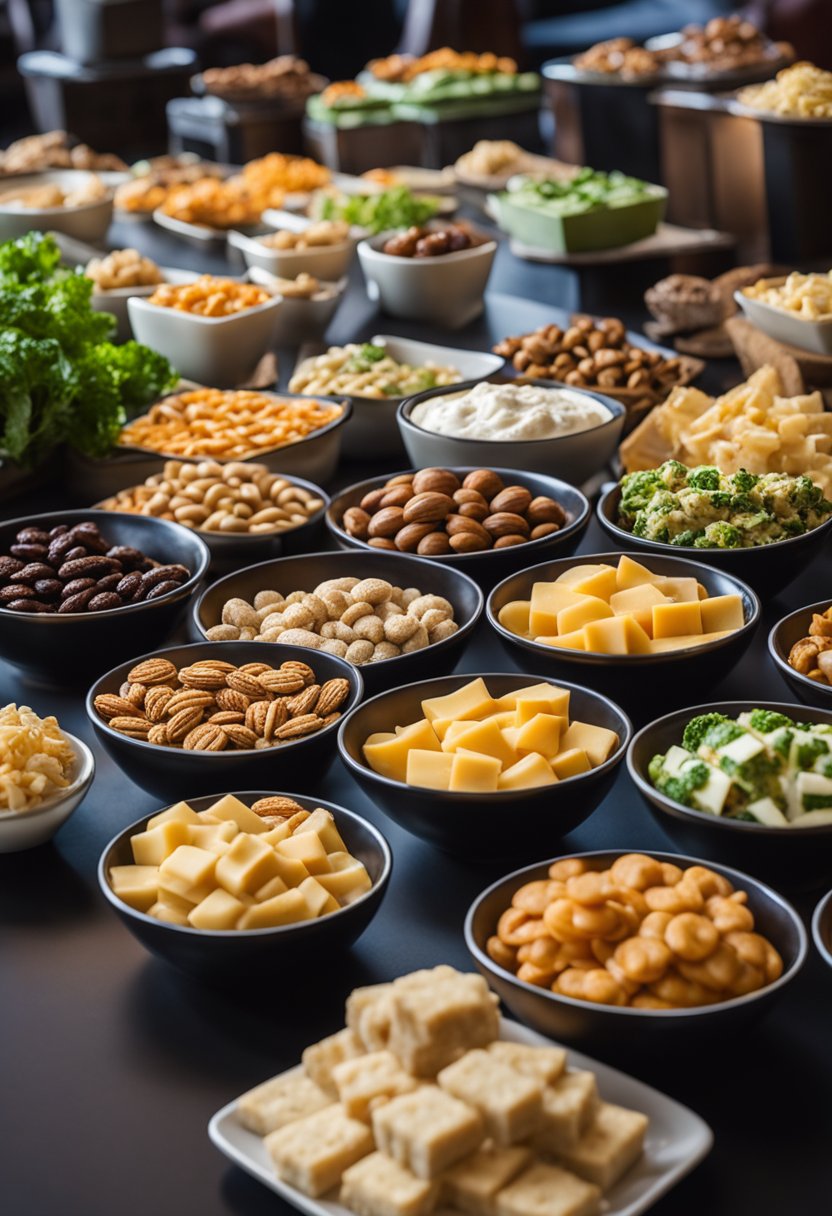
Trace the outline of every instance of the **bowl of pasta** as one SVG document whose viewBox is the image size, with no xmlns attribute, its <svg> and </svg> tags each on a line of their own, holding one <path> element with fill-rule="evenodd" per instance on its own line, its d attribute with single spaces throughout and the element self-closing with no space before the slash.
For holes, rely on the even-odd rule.
<svg viewBox="0 0 832 1216">
<path fill-rule="evenodd" d="M 761 331 L 774 339 L 820 355 L 832 355 L 832 270 L 824 274 L 818 273 L 803 274 L 796 271 L 784 277 L 763 279 L 734 293 L 734 299 L 748 320 Z"/>
</svg>

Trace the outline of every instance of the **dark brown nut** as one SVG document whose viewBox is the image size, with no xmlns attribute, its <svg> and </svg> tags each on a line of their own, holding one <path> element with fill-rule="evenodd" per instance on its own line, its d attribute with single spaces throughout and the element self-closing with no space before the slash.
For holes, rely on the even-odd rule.
<svg viewBox="0 0 832 1216">
<path fill-rule="evenodd" d="M 381 508 L 372 516 L 368 529 L 368 536 L 373 537 L 392 538 L 408 521 L 404 517 L 402 507 L 393 507 Z"/>
<path fill-rule="evenodd" d="M 358 507 L 352 507 L 345 511 L 342 521 L 342 525 L 348 534 L 359 539 L 366 539 L 371 517 L 368 512 Z"/>
<path fill-rule="evenodd" d="M 480 469 L 467 474 L 463 482 L 463 488 L 475 490 L 489 501 L 503 489 L 504 484 L 500 476 L 491 470 L 485 469 Z"/>
<path fill-rule="evenodd" d="M 122 600 L 114 591 L 104 591 L 97 594 L 90 599 L 87 605 L 87 610 L 92 612 L 104 611 L 122 607 Z"/>
<path fill-rule="evenodd" d="M 404 507 L 412 497 L 411 487 L 400 485 L 389 488 L 385 494 L 381 501 L 381 507 L 396 506 Z"/>
<path fill-rule="evenodd" d="M 68 598 L 83 591 L 96 587 L 96 580 L 92 578 L 80 578 L 72 580 L 64 585 L 60 595 L 62 599 Z"/>
<path fill-rule="evenodd" d="M 59 614 L 70 614 L 84 611 L 88 604 L 95 594 L 95 588 L 89 588 L 62 600 L 58 608 Z"/>
<path fill-rule="evenodd" d="M 180 584 L 190 579 L 190 572 L 183 565 L 174 564 L 170 565 L 157 566 L 142 575 L 142 585 L 151 588 L 162 582 L 171 581 Z"/>
<path fill-rule="evenodd" d="M 8 556 L 4 556 L 0 558 L 0 582 L 8 580 L 16 576 L 19 571 L 24 568 L 24 563 L 18 559 Z"/>
<path fill-rule="evenodd" d="M 98 555 L 91 555 L 76 559 L 69 559 L 60 566 L 57 573 L 60 578 L 71 580 L 77 578 L 87 578 L 91 577 L 98 578 L 114 571 L 117 564 L 112 559 Z"/>
<path fill-rule="evenodd" d="M 450 471 L 445 469 L 432 467 L 421 470 L 415 474 L 412 480 L 413 495 L 431 492 L 452 496 L 455 491 L 460 488 L 460 482 L 458 477 Z"/>
<path fill-rule="evenodd" d="M 527 543 L 528 537 L 523 536 L 516 534 L 507 534 L 497 538 L 494 543 L 494 549 L 505 548 Z"/>
<path fill-rule="evenodd" d="M 490 501 L 491 513 L 508 512 L 523 516 L 532 501 L 532 495 L 526 488 L 516 485 L 506 487 Z"/>
<path fill-rule="evenodd" d="M 489 515 L 489 508 L 487 504 L 482 504 L 473 502 L 459 504 L 457 512 L 461 516 L 481 522 Z"/>
<path fill-rule="evenodd" d="M 126 575 L 120 576 L 114 590 L 125 600 L 130 599 L 135 595 L 142 585 L 142 576 L 140 572 L 134 571 Z"/>
<path fill-rule="evenodd" d="M 68 525 L 60 524 L 53 527 L 49 532 L 49 538 L 55 538 L 67 534 L 69 530 Z"/>
<path fill-rule="evenodd" d="M 69 549 L 66 553 L 64 558 L 64 562 L 81 559 L 89 555 L 85 546 L 81 545 L 76 545 Z"/>
<path fill-rule="evenodd" d="M 132 566 L 140 566 L 146 559 L 144 554 L 134 548 L 127 546 L 112 546 L 107 551 L 106 555 L 121 562 L 123 567 L 127 569 Z"/>
<path fill-rule="evenodd" d="M 54 566 L 60 565 L 64 559 L 65 554 L 74 547 L 74 545 L 68 533 L 64 533 L 51 540 L 49 544 L 46 560 Z"/>
<path fill-rule="evenodd" d="M 360 500 L 359 505 L 361 509 L 372 514 L 380 508 L 381 502 L 387 491 L 386 486 L 369 492 Z"/>
<path fill-rule="evenodd" d="M 422 556 L 438 556 L 451 552 L 450 539 L 446 532 L 432 531 L 419 542 L 416 552 Z"/>
<path fill-rule="evenodd" d="M 35 581 L 34 585 L 34 590 L 36 594 L 40 599 L 48 601 L 59 597 L 63 588 L 62 583 L 56 579 L 40 579 Z"/>
<path fill-rule="evenodd" d="M 47 558 L 48 550 L 47 546 L 43 544 L 32 543 L 23 543 L 10 546 L 10 552 L 12 556 L 22 560 L 24 563 L 35 562 L 42 562 Z"/>
<path fill-rule="evenodd" d="M 50 566 L 41 562 L 29 563 L 19 570 L 14 581 L 21 583 L 34 584 L 35 581 L 42 579 L 54 578 L 55 573 L 54 569 Z"/>
<path fill-rule="evenodd" d="M 48 545 L 50 539 L 49 534 L 35 527 L 26 527 L 18 532 L 15 539 L 16 543 L 25 544 L 33 544 Z"/>
<path fill-rule="evenodd" d="M 490 537 L 488 541 L 484 541 L 474 533 L 465 531 L 450 537 L 449 541 L 451 549 L 457 553 L 463 553 L 488 550 L 492 547 Z"/>
<path fill-rule="evenodd" d="M 168 580 L 156 584 L 148 591 L 144 598 L 148 601 L 158 598 L 180 588 L 182 584 L 180 582 L 172 580 Z"/>
<path fill-rule="evenodd" d="M 99 593 L 111 591 L 115 590 L 122 577 L 121 573 L 112 573 L 98 580 L 96 586 Z"/>
<path fill-rule="evenodd" d="M 453 510 L 455 505 L 452 498 L 448 495 L 440 492 L 427 491 L 415 494 L 404 508 L 404 524 L 414 523 L 437 522 L 445 519 Z"/>
<path fill-rule="evenodd" d="M 20 598 L 12 601 L 4 606 L 12 611 L 30 613 L 51 613 L 55 611 L 54 606 L 35 599 L 24 599 Z"/>
<path fill-rule="evenodd" d="M 403 552 L 415 552 L 421 540 L 436 530 L 436 524 L 428 522 L 426 523 L 414 523 L 408 524 L 397 533 L 394 538 L 396 548 Z"/>
<path fill-rule="evenodd" d="M 30 586 L 18 583 L 11 583 L 0 589 L 0 603 L 7 604 L 18 599 L 35 598 L 35 592 Z"/>
<path fill-rule="evenodd" d="M 482 525 L 476 520 L 457 514 L 453 514 L 444 522 L 448 535 L 452 537 L 464 533 L 478 537 L 486 546 L 490 547 L 492 538 Z"/>
<path fill-rule="evenodd" d="M 398 548 L 395 542 L 389 538 L 383 537 L 372 537 L 367 543 L 372 547 L 388 551 L 399 552 Z"/>
<path fill-rule="evenodd" d="M 102 537 L 98 525 L 91 521 L 84 521 L 72 527 L 69 533 L 75 544 L 84 545 L 92 552 L 101 554 L 106 553 L 109 545 Z"/>
<path fill-rule="evenodd" d="M 525 512 L 525 517 L 531 525 L 546 523 L 555 523 L 562 526 L 566 521 L 566 513 L 558 502 L 546 496 L 538 496 L 532 500 Z"/>
<path fill-rule="evenodd" d="M 536 540 L 560 531 L 560 526 L 556 523 L 549 522 L 536 525 L 531 531 L 530 536 L 530 540 Z"/>
<path fill-rule="evenodd" d="M 484 520 L 482 525 L 492 536 L 497 537 L 514 533 L 527 536 L 529 532 L 529 525 L 523 517 L 517 514 L 508 512 L 499 512 L 491 515 Z"/>
</svg>

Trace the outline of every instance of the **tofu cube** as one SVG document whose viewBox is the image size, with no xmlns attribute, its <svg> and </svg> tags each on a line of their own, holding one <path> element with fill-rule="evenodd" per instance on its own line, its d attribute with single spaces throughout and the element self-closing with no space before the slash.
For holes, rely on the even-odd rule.
<svg viewBox="0 0 832 1216">
<path fill-rule="evenodd" d="M 641 1155 L 649 1119 L 644 1114 L 601 1101 L 592 1122 L 577 1142 L 559 1154 L 559 1161 L 580 1176 L 607 1191 L 616 1183 Z"/>
<path fill-rule="evenodd" d="M 215 853 L 190 845 L 180 845 L 159 865 L 159 880 L 173 879 L 192 887 L 198 887 L 213 882 L 215 869 L 218 859 Z"/>
<path fill-rule="evenodd" d="M 280 856 L 293 860 L 301 861 L 310 875 L 316 875 L 328 872 L 331 868 L 326 850 L 317 834 L 306 830 L 305 822 L 302 831 L 277 844 L 276 851 Z"/>
<path fill-rule="evenodd" d="M 349 854 L 337 852 L 328 855 L 331 872 L 315 875 L 317 883 L 330 893 L 342 905 L 350 903 L 372 888 L 372 881 L 363 863 Z"/>
<path fill-rule="evenodd" d="M 331 812 L 322 808 L 318 808 L 304 821 L 303 828 L 304 832 L 315 832 L 318 836 L 327 853 L 339 851 L 347 851 L 345 843 L 337 828 L 334 817 Z"/>
<path fill-rule="evenodd" d="M 534 1047 L 523 1044 L 497 1040 L 489 1045 L 488 1051 L 503 1063 L 521 1073 L 539 1081 L 544 1085 L 550 1085 L 564 1073 L 566 1064 L 566 1050 L 559 1047 Z"/>
<path fill-rule="evenodd" d="M 356 988 L 348 997 L 346 1003 L 346 1025 L 362 1045 L 365 1051 L 375 1051 L 387 1049 L 389 1043 L 392 1015 L 393 983 L 386 983 Z"/>
<path fill-rule="evenodd" d="M 462 720 L 473 720 L 481 717 L 497 708 L 494 700 L 488 690 L 482 677 L 478 677 L 455 691 L 444 696 L 422 701 L 422 710 L 429 722 L 439 719 Z"/>
<path fill-rule="evenodd" d="M 173 822 L 178 822 L 186 824 L 198 824 L 202 822 L 199 814 L 186 802 L 181 801 L 150 818 L 147 822 L 145 831 L 150 831 L 164 823 Z"/>
<path fill-rule="evenodd" d="M 404 1071 L 395 1056 L 390 1051 L 381 1051 L 362 1055 L 335 1065 L 332 1071 L 332 1078 L 337 1090 L 339 1100 L 349 1116 L 368 1121 L 374 1104 L 411 1091 L 416 1087 L 416 1081 Z"/>
<path fill-rule="evenodd" d="M 270 899 L 247 908 L 239 920 L 237 927 L 241 930 L 249 930 L 278 927 L 313 918 L 309 906 L 300 890 L 295 888 L 275 896 Z"/>
<path fill-rule="evenodd" d="M 148 910 L 148 914 L 159 920 L 172 924 L 183 926 L 187 926 L 189 923 L 188 914 L 180 908 L 158 899 Z"/>
<path fill-rule="evenodd" d="M 379 1149 L 422 1179 L 433 1180 L 444 1170 L 479 1147 L 485 1135 L 483 1120 L 478 1111 L 435 1086 L 425 1085 L 412 1092 L 393 1099 L 372 1111 L 372 1125 L 376 1143 Z"/>
<path fill-rule="evenodd" d="M 315 1084 L 334 1100 L 338 1093 L 333 1074 L 334 1067 L 346 1060 L 354 1059 L 364 1053 L 364 1047 L 352 1030 L 346 1028 L 307 1047 L 302 1053 L 302 1063 L 306 1073 Z"/>
<path fill-rule="evenodd" d="M 346 1170 L 343 1176 L 339 1202 L 358 1216 L 429 1216 L 436 1204 L 439 1193 L 439 1184 L 420 1179 L 381 1152 L 374 1152 Z"/>
<path fill-rule="evenodd" d="M 303 880 L 297 889 L 306 902 L 312 919 L 341 910 L 337 899 L 320 884 L 315 877 L 311 876 Z"/>
<path fill-rule="evenodd" d="M 531 1166 L 499 1192 L 495 1202 L 496 1216 L 593 1216 L 599 1209 L 601 1192 L 598 1187 L 557 1166 L 539 1163 Z"/>
<path fill-rule="evenodd" d="M 541 1126 L 532 1139 L 532 1147 L 544 1154 L 559 1156 L 561 1152 L 575 1144 L 594 1118 L 599 1102 L 595 1075 L 587 1071 L 570 1071 L 565 1073 L 553 1084 L 545 1088 L 543 1094 L 543 1120 Z"/>
<path fill-rule="evenodd" d="M 332 1104 L 332 1099 L 309 1078 L 299 1071 L 279 1075 L 257 1086 L 240 1097 L 237 1103 L 237 1116 L 244 1127 L 258 1135 L 265 1136 L 276 1130 L 325 1108 Z"/>
<path fill-rule="evenodd" d="M 391 1010 L 388 1046 L 411 1075 L 433 1077 L 469 1049 L 487 1045 L 499 1036 L 498 1000 L 480 976 L 469 973 L 460 973 L 444 966 L 396 980 L 389 998 Z"/>
<path fill-rule="evenodd" d="M 481 1148 L 449 1169 L 443 1177 L 444 1195 L 451 1206 L 472 1216 L 493 1216 L 495 1196 L 532 1161 L 531 1150 L 525 1146 L 499 1147 L 487 1141 Z"/>
<path fill-rule="evenodd" d="M 468 1052 L 438 1074 L 437 1081 L 440 1087 L 479 1110 L 485 1120 L 488 1133 L 498 1146 L 505 1146 L 527 1139 L 540 1125 L 543 1115 L 542 1103 L 543 1089 L 541 1083 L 516 1071 L 485 1050 L 476 1049 Z"/>
<path fill-rule="evenodd" d="M 338 1186 L 345 1170 L 374 1150 L 372 1133 L 365 1123 L 349 1118 L 339 1105 L 333 1104 L 269 1134 L 264 1142 L 279 1177 L 308 1196 L 316 1198 Z"/>
</svg>

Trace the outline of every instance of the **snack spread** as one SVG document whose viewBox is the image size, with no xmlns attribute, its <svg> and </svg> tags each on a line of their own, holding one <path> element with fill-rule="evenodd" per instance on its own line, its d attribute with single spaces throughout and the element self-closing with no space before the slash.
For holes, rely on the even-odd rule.
<svg viewBox="0 0 832 1216">
<path fill-rule="evenodd" d="M 149 304 L 210 318 L 231 316 L 266 303 L 273 298 L 265 289 L 254 284 L 203 274 L 193 282 L 185 284 L 162 284 L 148 299 Z"/>
<path fill-rule="evenodd" d="M 410 421 L 428 431 L 457 438 L 519 442 L 556 438 L 604 425 L 614 417 L 608 408 L 591 396 L 568 389 L 545 388 L 530 384 L 494 384 L 482 382 L 465 391 L 420 401 L 411 410 Z"/>
<path fill-rule="evenodd" d="M 310 400 L 285 399 L 250 390 L 197 389 L 166 397 L 151 408 L 147 414 L 132 421 L 122 429 L 118 441 L 121 446 L 136 446 L 180 457 L 211 457 L 222 460 L 238 460 L 300 441 L 336 420 L 343 412 L 341 405 Z"/>
<path fill-rule="evenodd" d="M 72 783 L 75 763 L 74 751 L 53 715 L 42 719 L 31 708 L 11 703 L 0 709 L 0 814 L 33 811 Z"/>
<path fill-rule="evenodd" d="M 212 461 L 190 462 L 166 461 L 161 473 L 151 475 L 140 485 L 123 490 L 100 504 L 102 509 L 146 515 L 171 520 L 198 531 L 256 535 L 284 532 L 303 525 L 324 506 L 323 500 L 308 490 L 270 471 L 266 466 L 254 463 L 232 461 L 222 464 Z"/>
<path fill-rule="evenodd" d="M 747 87 L 739 91 L 738 100 L 751 108 L 809 120 L 832 117 L 832 73 L 821 69 L 804 60 L 778 72 L 775 79 Z"/>
<path fill-rule="evenodd" d="M 277 1076 L 241 1096 L 234 1113 L 245 1128 L 263 1138 L 278 1177 L 314 1199 L 339 1186 L 338 1201 L 359 1216 L 427 1216 L 442 1205 L 477 1216 L 596 1216 L 602 1198 L 642 1155 L 648 1121 L 645 1115 L 602 1100 L 592 1072 L 567 1068 L 565 1049 L 500 1041 L 496 1000 L 480 977 L 440 966 L 352 992 L 346 1003 L 346 1028 L 303 1051 L 303 1067 Z"/>
<path fill-rule="evenodd" d="M 673 745 L 665 754 L 654 756 L 649 765 L 649 777 L 654 786 L 672 800 L 708 814 L 780 828 L 821 826 L 832 823 L 832 724 L 800 723 L 781 713 L 757 708 L 740 714 L 736 720 L 715 712 L 693 717 L 684 728 L 680 745 Z"/>
<path fill-rule="evenodd" d="M 794 643 L 788 656 L 788 663 L 799 673 L 822 684 L 832 684 L 832 653 L 827 657 L 827 653 L 832 647 L 832 607 L 821 613 L 814 613 L 808 629 L 808 635 Z"/>
<path fill-rule="evenodd" d="M 238 665 L 206 657 L 179 669 L 169 660 L 160 656 L 144 660 L 132 668 L 117 694 L 103 693 L 95 697 L 94 708 L 112 729 L 137 740 L 160 746 L 198 751 L 251 750 L 280 746 L 321 730 L 341 718 L 340 708 L 350 695 L 349 681 L 337 677 L 319 684 L 311 666 L 290 660 L 276 667 L 256 662 Z"/>
<path fill-rule="evenodd" d="M 804 274 L 794 271 L 784 279 L 778 280 L 761 279 L 756 283 L 743 289 L 743 294 L 748 297 L 811 321 L 832 319 L 832 272 Z"/>
<path fill-rule="evenodd" d="M 57 524 L 47 532 L 36 526 L 25 527 L 18 532 L 8 554 L 0 556 L 0 607 L 15 612 L 40 614 L 49 613 L 69 614 L 105 611 L 159 598 L 179 589 L 192 577 L 192 572 L 181 564 L 162 564 L 133 547 L 111 544 L 94 522 Z"/>
<path fill-rule="evenodd" d="M 711 465 L 691 468 L 671 459 L 656 469 L 629 473 L 622 478 L 618 523 L 639 538 L 685 547 L 730 549 L 757 547 L 796 537 L 821 525 L 832 513 L 832 505 L 808 476 L 793 476 L 783 473 L 752 473 L 743 467 L 727 476 Z"/>
<path fill-rule="evenodd" d="M 394 359 L 383 345 L 368 343 L 352 343 L 342 347 L 330 347 L 324 354 L 304 359 L 297 367 L 289 383 L 289 391 L 306 394 L 327 394 L 348 395 L 379 399 L 409 396 L 429 389 L 459 382 L 462 378 L 457 369 L 429 362 L 417 367 Z"/>
<path fill-rule="evenodd" d="M 321 807 L 309 812 L 288 796 L 265 797 L 248 805 L 230 793 L 200 813 L 182 801 L 149 819 L 142 832 L 133 835 L 130 841 L 135 864 L 111 866 L 108 877 L 114 894 L 132 908 L 169 924 L 211 931 L 250 930 L 280 927 L 333 914 L 371 889 L 372 882 L 362 862 L 349 853 L 331 813 Z"/>
<path fill-rule="evenodd" d="M 755 930 L 755 919 L 747 904 L 747 892 L 736 890 L 727 878 L 700 864 L 685 868 L 640 854 L 624 854 L 605 871 L 594 870 L 584 858 L 564 858 L 549 866 L 549 879 L 527 883 L 516 891 L 486 946 L 491 959 L 523 981 L 573 999 L 654 1011 L 691 1008 L 717 1003 L 754 992 L 775 981 L 782 974 L 783 962 L 775 947 Z"/>
<path fill-rule="evenodd" d="M 118 249 L 103 257 L 90 259 L 85 269 L 86 276 L 94 281 L 96 291 L 101 292 L 129 287 L 154 285 L 164 282 L 164 276 L 155 262 L 139 253 L 135 248 Z"/>
<path fill-rule="evenodd" d="M 277 251 L 302 251 L 342 244 L 350 238 L 350 226 L 346 222 L 338 220 L 322 220 L 311 224 L 298 233 L 288 229 L 282 229 L 255 237 L 257 242 Z"/>
<path fill-rule="evenodd" d="M 486 238 L 479 235 L 466 223 L 457 223 L 435 224 L 431 226 L 414 226 L 401 233 L 388 238 L 382 246 L 382 252 L 391 256 L 419 259 L 446 255 L 477 247 L 485 242 Z"/>
<path fill-rule="evenodd" d="M 520 484 L 507 486 L 494 470 L 477 469 L 461 477 L 448 469 L 428 468 L 394 476 L 383 486 L 364 495 L 356 505 L 346 509 L 340 523 L 346 532 L 376 548 L 411 552 L 430 557 L 503 548 L 539 539 L 557 532 L 568 522 L 568 515 L 558 502 L 544 494 L 537 496 Z"/>
<path fill-rule="evenodd" d="M 617 567 L 606 564 L 577 565 L 565 571 L 553 582 L 534 582 L 531 599 L 508 602 L 499 612 L 499 623 L 512 633 L 550 647 L 615 655 L 649 655 L 708 644 L 742 628 L 745 622 L 743 603 L 740 594 L 711 596 L 695 578 L 660 576 L 626 555 L 621 557 Z"/>
<path fill-rule="evenodd" d="M 454 607 L 444 597 L 422 593 L 417 587 L 399 588 L 379 578 L 344 577 L 323 581 L 311 593 L 298 589 L 284 595 L 273 588 L 258 591 L 251 602 L 233 597 L 222 606 L 222 622 L 205 630 L 208 640 L 253 640 L 303 646 L 337 655 L 357 665 L 382 661 L 417 651 L 452 636 L 460 627 L 454 620 Z"/>
<path fill-rule="evenodd" d="M 619 737 L 609 729 L 569 718 L 570 691 L 545 682 L 522 688 L 495 699 L 480 677 L 452 693 L 422 701 L 423 718 L 411 724 L 395 724 L 395 732 L 380 732 L 370 735 L 362 748 L 366 763 L 382 776 L 411 785 L 447 791 L 492 793 L 533 788 L 574 777 L 605 763 L 619 746 Z"/>
</svg>

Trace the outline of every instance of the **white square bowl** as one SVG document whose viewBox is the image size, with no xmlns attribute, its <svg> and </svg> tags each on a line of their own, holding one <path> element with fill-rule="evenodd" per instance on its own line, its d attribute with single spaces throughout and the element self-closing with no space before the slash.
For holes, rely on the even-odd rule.
<svg viewBox="0 0 832 1216">
<path fill-rule="evenodd" d="M 748 320 L 764 333 L 774 339 L 813 353 L 823 355 L 832 355 L 832 317 L 822 320 L 806 319 L 790 311 L 750 297 L 742 289 L 734 292 L 734 299 Z M 768 287 L 776 287 L 784 284 L 785 278 L 762 280 Z"/>
<path fill-rule="evenodd" d="M 92 308 L 97 311 L 111 313 L 116 319 L 117 323 L 116 342 L 124 342 L 130 340 L 133 336 L 128 313 L 127 300 L 135 296 L 145 298 L 153 294 L 159 284 L 125 287 L 102 291 L 94 288 L 91 300 Z M 166 284 L 183 284 L 192 282 L 199 277 L 197 272 L 188 271 L 165 267 L 159 267 Z"/>
<path fill-rule="evenodd" d="M 239 252 L 248 268 L 258 267 L 279 277 L 293 278 L 304 271 L 322 280 L 335 281 L 345 275 L 353 258 L 358 238 L 353 234 L 344 242 L 300 250 L 277 250 L 263 244 L 257 235 L 249 235 L 234 229 L 228 233 L 228 244 Z M 281 211 L 267 210 L 262 218 L 272 231 L 283 229 L 298 233 L 311 226 L 313 221 Z"/>
<path fill-rule="evenodd" d="M 76 189 L 91 177 L 98 176 L 109 188 L 105 198 L 78 205 L 38 208 L 0 204 L 0 241 L 19 238 L 32 230 L 61 232 L 80 240 L 96 245 L 102 242 L 111 222 L 113 213 L 113 190 L 109 185 L 106 174 L 75 170 L 52 170 L 34 174 L 7 178 L 0 183 L 0 194 L 12 189 L 54 184 L 64 191 Z"/>
<path fill-rule="evenodd" d="M 382 247 L 392 234 L 388 233 L 360 241 L 357 252 L 366 281 L 368 294 L 385 312 L 400 318 L 426 322 L 452 329 L 461 328 L 481 314 L 484 308 L 484 295 L 497 247 L 497 241 L 489 240 L 475 247 L 434 257 L 416 258 L 400 257 L 384 253 Z"/>
</svg>

